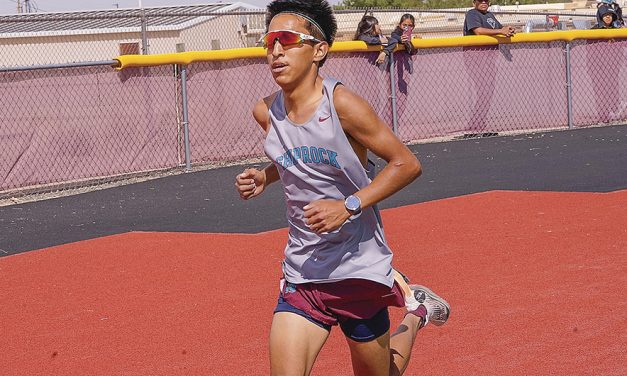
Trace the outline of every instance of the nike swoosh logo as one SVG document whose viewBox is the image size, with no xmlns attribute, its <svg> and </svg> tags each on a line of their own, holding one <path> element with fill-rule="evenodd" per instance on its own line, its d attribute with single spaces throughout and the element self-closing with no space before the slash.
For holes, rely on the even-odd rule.
<svg viewBox="0 0 627 376">
<path fill-rule="evenodd" d="M 319 117 L 319 122 L 321 122 L 325 121 L 331 117 L 331 115 L 330 115 L 326 117 Z"/>
</svg>

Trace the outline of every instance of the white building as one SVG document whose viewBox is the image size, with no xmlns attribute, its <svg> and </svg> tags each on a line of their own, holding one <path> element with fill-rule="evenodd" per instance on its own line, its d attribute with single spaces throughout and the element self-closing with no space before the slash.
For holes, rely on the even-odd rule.
<svg viewBox="0 0 627 376">
<path fill-rule="evenodd" d="M 0 16 L 0 67 L 24 66 L 110 60 L 120 55 L 146 52 L 152 54 L 199 50 L 225 49 L 252 46 L 265 26 L 265 20 L 260 8 L 244 3 L 237 2 L 200 5 L 160 7 L 55 13 L 35 13 Z M 143 46 L 143 34 L 148 46 Z M 245 14 L 250 10 L 257 14 Z"/>
</svg>

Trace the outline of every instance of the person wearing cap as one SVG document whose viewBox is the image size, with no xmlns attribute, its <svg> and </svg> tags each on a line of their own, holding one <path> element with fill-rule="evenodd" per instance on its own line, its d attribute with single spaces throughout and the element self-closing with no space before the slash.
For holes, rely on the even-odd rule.
<svg viewBox="0 0 627 376">
<path fill-rule="evenodd" d="M 512 37 L 515 33 L 515 28 L 511 26 L 503 26 L 496 18 L 493 13 L 489 12 L 490 0 L 473 0 L 473 4 L 474 8 L 469 10 L 466 14 L 463 29 L 464 36 L 471 35 L 502 35 L 506 37 Z"/>
<path fill-rule="evenodd" d="M 597 0 L 597 11 L 596 15 L 597 23 L 599 26 L 603 25 L 602 16 L 608 13 L 608 10 L 612 10 L 615 14 L 615 18 L 612 22 L 614 28 L 620 28 L 625 26 L 625 24 L 622 13 L 622 9 L 619 5 L 616 0 Z M 604 27 L 596 27 L 599 28 L 606 28 Z"/>
<path fill-rule="evenodd" d="M 620 27 L 618 21 L 618 15 L 615 10 L 611 7 L 607 6 L 600 6 L 597 11 L 598 19 L 598 23 L 593 26 L 592 29 L 611 29 Z"/>
</svg>

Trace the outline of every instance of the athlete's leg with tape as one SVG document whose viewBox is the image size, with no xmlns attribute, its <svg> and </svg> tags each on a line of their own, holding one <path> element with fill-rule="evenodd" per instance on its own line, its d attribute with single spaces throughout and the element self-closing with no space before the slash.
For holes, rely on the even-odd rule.
<svg viewBox="0 0 627 376">
<path fill-rule="evenodd" d="M 397 329 L 391 336 L 391 360 L 390 375 L 402 375 L 408 366 L 412 350 L 418 330 L 423 326 L 423 319 L 413 314 L 407 314 Z M 413 294 L 407 283 L 408 279 L 398 271 L 394 269 L 394 277 L 395 281 L 405 296 Z"/>
<path fill-rule="evenodd" d="M 409 363 L 413 346 L 415 341 L 418 330 L 423 327 L 422 318 L 412 314 L 407 314 L 399 326 L 394 333 L 392 333 L 390 341 L 390 353 L 391 361 L 389 374 L 392 376 L 402 375 L 405 371 Z"/>
<path fill-rule="evenodd" d="M 278 312 L 274 314 L 270 334 L 270 349 L 271 371 L 271 376 L 304 376 L 309 375 L 316 358 L 329 335 L 329 331 L 301 316 L 292 312 Z"/>
</svg>

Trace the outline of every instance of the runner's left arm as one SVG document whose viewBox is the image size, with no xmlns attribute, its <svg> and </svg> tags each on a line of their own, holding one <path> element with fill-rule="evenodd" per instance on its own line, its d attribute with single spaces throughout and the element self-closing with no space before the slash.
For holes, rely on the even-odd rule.
<svg viewBox="0 0 627 376">
<path fill-rule="evenodd" d="M 368 149 L 388 163 L 369 185 L 353 194 L 360 199 L 362 209 L 369 207 L 394 194 L 417 178 L 422 172 L 421 165 L 416 157 L 396 136 L 389 127 L 376 113 L 368 102 L 342 85 L 338 85 L 334 92 L 334 104 L 345 133 L 353 140 L 352 144 L 356 154 L 364 159 Z M 342 200 L 319 200 L 304 206 L 306 220 L 311 229 L 319 233 L 332 231 L 340 227 L 351 215 L 346 209 Z"/>
</svg>

